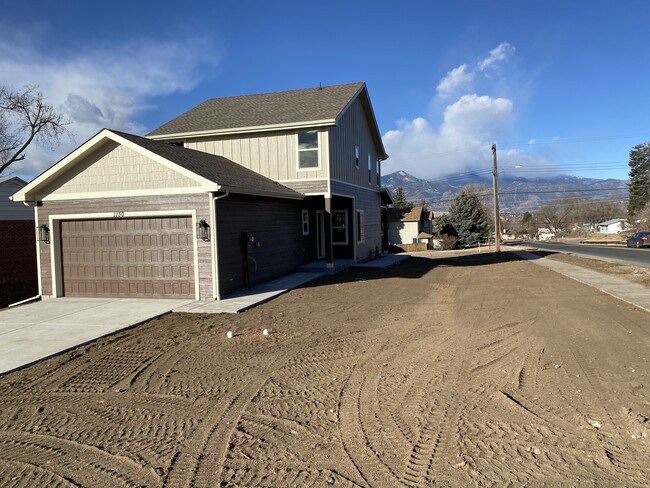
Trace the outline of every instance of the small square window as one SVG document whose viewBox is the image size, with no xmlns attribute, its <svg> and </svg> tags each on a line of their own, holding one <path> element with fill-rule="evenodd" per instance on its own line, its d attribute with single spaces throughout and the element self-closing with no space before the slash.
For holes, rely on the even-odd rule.
<svg viewBox="0 0 650 488">
<path fill-rule="evenodd" d="M 307 209 L 303 209 L 302 212 L 302 235 L 304 236 L 309 235 L 309 213 Z"/>
</svg>

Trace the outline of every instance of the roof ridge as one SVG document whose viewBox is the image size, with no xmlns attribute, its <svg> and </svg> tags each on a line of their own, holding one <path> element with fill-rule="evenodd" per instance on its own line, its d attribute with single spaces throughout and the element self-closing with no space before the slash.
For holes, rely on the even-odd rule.
<svg viewBox="0 0 650 488">
<path fill-rule="evenodd" d="M 237 98 L 253 97 L 260 96 L 264 96 L 278 94 L 284 94 L 298 92 L 302 92 L 312 90 L 324 90 L 328 88 L 344 87 L 356 85 L 364 85 L 366 82 L 351 82 L 353 83 L 348 83 L 332 85 L 327 85 L 323 86 L 303 88 L 287 90 L 280 90 L 268 92 L 258 93 L 252 93 L 239 95 L 235 95 L 220 97 L 214 97 L 207 99 L 199 105 L 200 105 L 213 100 L 221 100 Z"/>
</svg>

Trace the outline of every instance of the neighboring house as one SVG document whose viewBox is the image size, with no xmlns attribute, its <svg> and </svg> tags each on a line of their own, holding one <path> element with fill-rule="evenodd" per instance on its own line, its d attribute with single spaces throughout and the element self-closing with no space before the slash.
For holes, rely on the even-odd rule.
<svg viewBox="0 0 650 488">
<path fill-rule="evenodd" d="M 433 212 L 424 210 L 423 206 L 416 206 L 411 209 L 404 209 L 392 208 L 388 209 L 388 237 L 390 245 L 426 243 L 431 246 L 433 237 L 432 232 Z"/>
<path fill-rule="evenodd" d="M 7 177 L 0 177 L 0 247 L 2 251 L 0 255 L 0 308 L 33 296 L 37 294 L 37 269 L 35 235 L 34 210 L 20 202 L 11 201 L 10 196 L 24 187 L 27 183 L 19 177 L 11 176 Z"/>
<path fill-rule="evenodd" d="M 624 230 L 626 221 L 623 219 L 613 219 L 603 222 L 597 224 L 597 232 L 608 234 L 615 234 L 620 232 Z"/>
<path fill-rule="evenodd" d="M 47 227 L 49 239 L 39 242 L 40 268 L 40 293 L 44 296 L 82 295 L 87 296 L 165 296 L 212 299 L 295 270 L 298 266 L 321 258 L 332 268 L 335 259 L 366 260 L 382 249 L 382 206 L 391 202 L 389 193 L 380 187 L 380 161 L 387 157 L 364 82 L 346 85 L 208 100 L 152 132 L 146 138 L 104 129 L 14 195 L 14 200 L 34 202 L 38 225 Z"/>
<path fill-rule="evenodd" d="M 554 238 L 555 235 L 553 231 L 549 228 L 538 228 L 538 239 L 541 240 L 548 240 Z"/>
</svg>

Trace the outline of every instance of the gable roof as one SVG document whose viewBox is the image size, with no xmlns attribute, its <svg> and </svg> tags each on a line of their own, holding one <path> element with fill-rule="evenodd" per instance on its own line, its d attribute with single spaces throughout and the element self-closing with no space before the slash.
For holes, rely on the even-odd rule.
<svg viewBox="0 0 650 488">
<path fill-rule="evenodd" d="M 27 183 L 21 178 L 16 176 L 6 176 L 4 177 L 0 177 L 0 185 L 3 184 L 11 182 L 24 185 Z"/>
<path fill-rule="evenodd" d="M 350 84 L 269 93 L 209 99 L 149 133 L 149 137 L 164 135 L 190 133 L 265 126 L 276 126 L 314 122 L 333 122 L 336 118 L 365 85 L 364 83 L 354 83 Z"/>
<path fill-rule="evenodd" d="M 377 146 L 380 159 L 387 158 L 365 83 L 364 82 L 278 92 L 210 99 L 202 103 L 152 131 L 146 136 L 155 139 L 170 139 L 204 135 L 251 132 L 335 125 L 339 117 L 356 98 L 360 96 Z"/>
<path fill-rule="evenodd" d="M 607 226 L 615 224 L 620 223 L 624 220 L 623 219 L 617 218 L 613 219 L 612 219 L 596 224 L 599 226 Z"/>
<path fill-rule="evenodd" d="M 304 195 L 259 174 L 226 158 L 122 132 L 104 129 L 92 138 L 44 172 L 12 196 L 12 200 L 29 201 L 43 198 L 38 192 L 46 187 L 71 167 L 82 160 L 95 149 L 110 140 L 126 146 L 200 182 L 203 187 L 198 187 L 198 191 L 227 191 L 235 193 L 293 199 L 303 199 Z"/>
<path fill-rule="evenodd" d="M 428 217 L 430 212 L 423 212 L 423 206 L 419 205 L 421 206 L 416 206 L 411 209 L 396 208 L 392 208 L 388 209 L 388 220 L 394 222 L 398 221 L 407 222 L 414 221 L 418 221 L 422 220 L 422 217 Z"/>
</svg>

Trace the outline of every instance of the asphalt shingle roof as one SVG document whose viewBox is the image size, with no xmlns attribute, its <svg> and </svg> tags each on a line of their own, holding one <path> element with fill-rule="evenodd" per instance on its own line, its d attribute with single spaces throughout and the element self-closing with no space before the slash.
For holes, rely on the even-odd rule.
<svg viewBox="0 0 650 488">
<path fill-rule="evenodd" d="M 214 131 L 249 127 L 290 124 L 323 120 L 334 120 L 365 84 L 359 81 L 356 83 L 271 93 L 210 99 L 204 102 L 151 132 L 147 136 L 154 136 L 205 131 Z"/>
<path fill-rule="evenodd" d="M 199 151 L 122 132 L 111 130 L 110 131 L 143 148 L 219 185 L 223 186 L 234 192 L 271 194 L 287 198 L 303 198 L 302 194 L 261 175 L 224 157 Z"/>
</svg>

